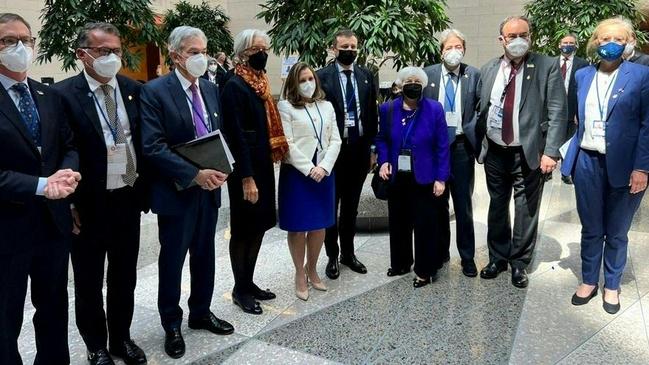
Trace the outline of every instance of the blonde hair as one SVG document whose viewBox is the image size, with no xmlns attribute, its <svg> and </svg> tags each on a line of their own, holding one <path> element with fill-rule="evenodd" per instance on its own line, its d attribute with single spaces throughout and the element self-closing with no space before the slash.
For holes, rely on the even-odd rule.
<svg viewBox="0 0 649 365">
<path fill-rule="evenodd" d="M 616 26 L 620 28 L 625 31 L 626 35 L 627 42 L 635 39 L 635 34 L 634 29 L 630 21 L 620 17 L 616 17 L 602 20 L 596 27 L 588 42 L 587 47 L 587 51 L 590 53 L 595 53 L 599 45 L 598 39 L 600 34 L 604 28 L 612 26 Z"/>
</svg>

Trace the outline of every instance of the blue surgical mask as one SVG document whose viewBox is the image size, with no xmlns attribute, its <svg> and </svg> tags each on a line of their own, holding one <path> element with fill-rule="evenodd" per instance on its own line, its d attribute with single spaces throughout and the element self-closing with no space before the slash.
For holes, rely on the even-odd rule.
<svg viewBox="0 0 649 365">
<path fill-rule="evenodd" d="M 598 55 L 604 60 L 610 62 L 615 61 L 621 58 L 625 49 L 625 44 L 619 44 L 615 42 L 609 42 L 599 46 L 597 50 Z"/>
<path fill-rule="evenodd" d="M 571 54 L 576 50 L 576 46 L 574 45 L 564 45 L 560 47 L 560 49 L 563 54 Z"/>
</svg>

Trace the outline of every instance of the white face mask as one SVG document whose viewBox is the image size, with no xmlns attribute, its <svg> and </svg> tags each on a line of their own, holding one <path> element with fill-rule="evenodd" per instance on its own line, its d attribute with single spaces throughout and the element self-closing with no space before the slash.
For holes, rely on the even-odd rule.
<svg viewBox="0 0 649 365">
<path fill-rule="evenodd" d="M 185 63 L 185 67 L 187 71 L 193 76 L 197 78 L 201 76 L 206 72 L 207 68 L 207 63 L 208 61 L 206 56 L 200 53 L 190 57 L 186 59 Z"/>
<path fill-rule="evenodd" d="M 10 71 L 19 73 L 26 72 L 31 66 L 33 59 L 33 48 L 24 46 L 20 40 L 15 46 L 6 48 L 0 51 L 0 63 L 10 70 Z"/>
<path fill-rule="evenodd" d="M 511 56 L 516 58 L 521 57 L 525 55 L 529 49 L 529 43 L 525 38 L 517 37 L 506 45 L 507 50 Z"/>
<path fill-rule="evenodd" d="M 210 65 L 208 68 L 210 72 L 215 73 L 217 70 L 217 65 Z"/>
<path fill-rule="evenodd" d="M 463 58 L 463 52 L 457 49 L 452 49 L 448 51 L 447 51 L 443 56 L 444 61 L 448 66 L 455 67 L 460 64 Z"/>
<path fill-rule="evenodd" d="M 308 99 L 312 98 L 314 93 L 316 89 L 316 84 L 314 80 L 312 81 L 305 81 L 300 83 L 299 86 L 299 92 L 301 96 Z"/>
<path fill-rule="evenodd" d="M 114 78 L 121 68 L 122 64 L 120 57 L 113 53 L 107 56 L 102 56 L 95 58 L 86 51 L 89 56 L 93 58 L 92 67 L 97 74 L 102 77 L 111 79 Z"/>
</svg>

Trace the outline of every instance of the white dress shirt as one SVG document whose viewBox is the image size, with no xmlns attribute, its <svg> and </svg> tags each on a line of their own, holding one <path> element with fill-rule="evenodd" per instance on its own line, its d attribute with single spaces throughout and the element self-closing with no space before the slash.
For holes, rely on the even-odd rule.
<svg viewBox="0 0 649 365">
<path fill-rule="evenodd" d="M 361 121 L 361 110 L 358 89 L 357 81 L 355 75 L 354 68 L 354 64 L 351 64 L 348 69 L 351 70 L 351 74 L 352 84 L 354 88 L 356 103 L 356 115 L 358 126 L 359 132 L 359 136 L 363 136 L 363 129 Z M 344 109 L 344 113 L 345 119 L 347 116 L 347 106 L 346 93 L 347 77 L 343 71 L 347 70 L 341 66 L 337 61 L 336 66 L 339 73 L 340 84 L 341 84 L 342 97 Z M 348 132 L 347 128 L 344 128 L 344 138 L 348 138 Z"/>
<path fill-rule="evenodd" d="M 513 131 L 514 137 L 512 142 L 508 145 L 502 141 L 502 129 L 493 128 L 488 124 L 487 135 L 489 139 L 498 144 L 504 146 L 520 146 L 519 121 L 519 115 L 521 96 L 524 74 L 526 64 L 524 61 L 519 67 L 515 79 L 511 82 L 515 82 L 515 97 L 512 116 Z M 511 62 L 507 57 L 503 57 L 500 67 L 495 79 L 490 98 L 491 105 L 503 107 L 504 99 L 501 103 L 501 97 L 511 73 Z"/>
<path fill-rule="evenodd" d="M 195 130 L 195 125 L 193 115 L 193 106 L 192 102 L 193 98 L 192 92 L 190 89 L 192 82 L 188 81 L 176 68 L 174 72 L 175 72 L 187 97 L 186 100 L 189 108 L 190 116 L 190 120 L 192 120 L 194 125 Z M 199 79 L 198 77 L 194 83 L 197 91 L 203 111 L 203 120 L 206 125 L 206 129 L 210 132 L 212 131 L 211 123 L 207 109 L 201 94 L 200 87 Z"/>
<path fill-rule="evenodd" d="M 567 94 L 568 91 L 572 69 L 574 58 L 574 54 L 572 54 L 566 58 L 568 59 L 566 60 L 565 60 L 563 55 L 560 55 L 560 70 L 564 63 L 566 63 L 566 73 L 564 82 L 564 86 Z"/>
<path fill-rule="evenodd" d="M 449 71 L 443 63 L 442 66 L 442 70 L 440 78 L 438 99 L 444 108 L 445 104 L 447 95 L 446 94 L 446 86 L 447 82 L 452 82 L 454 86 L 455 93 L 454 110 L 460 117 L 457 127 L 456 131 L 456 135 L 460 135 L 463 134 L 462 123 L 462 101 L 461 97 L 462 93 L 461 88 L 461 84 L 459 72 L 460 68 L 459 66 L 453 71 Z M 449 80 L 449 73 L 455 74 L 454 80 Z M 447 96 L 453 100 L 453 96 Z M 445 112 L 451 112 L 446 110 L 445 110 Z"/>
<path fill-rule="evenodd" d="M 610 98 L 613 93 L 613 89 L 619 68 L 610 74 L 608 74 L 598 71 L 591 84 L 585 103 L 585 108 L 584 125 L 585 129 L 581 144 L 581 148 L 598 152 L 602 154 L 606 154 L 606 141 L 605 137 L 597 136 L 594 135 L 594 121 L 606 121 L 608 110 L 608 103 Z M 597 95 L 599 91 L 599 101 Z"/>
<path fill-rule="evenodd" d="M 107 149 L 115 146 L 115 140 L 108 124 L 109 118 L 106 108 L 104 92 L 101 89 L 102 84 L 87 74 L 84 69 L 84 75 L 88 83 L 90 90 L 94 95 L 96 111 L 100 121 L 104 139 Z M 116 96 L 115 100 L 117 108 L 117 117 L 124 131 L 127 142 L 133 158 L 134 165 L 137 166 L 136 158 L 132 134 L 130 127 L 129 118 L 117 80 L 115 77 L 106 84 L 111 86 L 115 92 L 112 96 Z M 121 188 L 126 186 L 121 175 L 107 174 L 106 185 L 106 189 L 111 190 Z"/>
</svg>

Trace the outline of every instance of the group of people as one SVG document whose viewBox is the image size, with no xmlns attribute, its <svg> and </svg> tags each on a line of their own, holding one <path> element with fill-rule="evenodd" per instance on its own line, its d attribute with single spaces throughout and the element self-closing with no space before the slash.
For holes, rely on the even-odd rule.
<svg viewBox="0 0 649 365">
<path fill-rule="evenodd" d="M 34 53 L 35 39 L 27 22 L 17 14 L 2 13 L 0 25 L 0 218 L 0 364 L 21 364 L 18 343 L 29 276 L 35 314 L 36 364 L 69 363 L 67 277 L 69 255 L 74 273 L 76 324 L 86 345 L 90 364 L 114 364 L 111 354 L 130 364 L 146 364 L 146 355 L 131 337 L 141 212 L 150 210 L 158 216 L 160 251 L 158 263 L 158 308 L 165 335 L 164 350 L 172 359 L 185 354 L 180 303 L 182 269 L 188 253 L 191 279 L 188 328 L 226 335 L 235 332 L 231 324 L 215 316 L 210 309 L 215 279 L 215 233 L 221 198 L 220 187 L 227 182 L 230 204 L 230 256 L 234 280 L 232 302 L 248 314 L 263 314 L 259 301 L 275 299 L 276 294 L 255 284 L 254 273 L 264 233 L 276 225 L 288 232 L 288 246 L 295 268 L 295 296 L 306 301 L 310 289 L 327 290 L 316 269 L 323 243 L 327 254 L 326 276 L 334 281 L 341 274 L 340 263 L 360 275 L 368 271 L 354 253 L 357 211 L 363 183 L 375 163 L 381 179 L 389 181 L 388 199 L 391 276 L 415 272 L 413 286 L 418 289 L 437 279 L 437 272 L 450 258 L 449 201 L 452 197 L 457 223 L 457 243 L 464 276 L 477 277 L 472 201 L 475 162 L 484 164 L 490 197 L 488 231 L 489 262 L 479 273 L 483 279 L 493 279 L 511 266 L 513 286 L 528 286 L 527 268 L 534 252 L 543 184 L 560 159 L 560 147 L 570 138 L 561 171 L 574 182 L 582 230 L 582 281 L 571 301 L 576 305 L 586 304 L 598 292 L 600 264 L 604 261 L 604 309 L 611 314 L 619 311 L 619 284 L 626 260 L 627 232 L 647 186 L 649 166 L 649 68 L 633 63 L 636 39 L 630 22 L 616 17 L 599 23 L 587 46 L 599 59 L 593 66 L 574 57 L 577 37 L 568 34 L 559 45 L 561 56 L 554 58 L 530 52 L 531 27 L 526 17 L 508 17 L 499 27 L 503 53 L 479 70 L 462 62 L 467 42 L 462 32 L 451 28 L 440 34 L 442 62 L 425 68 L 407 67 L 399 71 L 395 84 L 400 95 L 377 108 L 377 87 L 374 74 L 356 63 L 360 40 L 351 30 L 341 29 L 332 36 L 333 63 L 317 71 L 302 61 L 291 67 L 279 103 L 275 102 L 265 70 L 271 41 L 265 32 L 250 28 L 235 36 L 233 67 L 227 70 L 224 54 L 208 61 L 207 40 L 202 30 L 184 25 L 173 30 L 166 45 L 175 70 L 143 85 L 120 75 L 122 48 L 119 31 L 109 23 L 89 23 L 79 31 L 75 53 L 84 71 L 49 88 L 27 77 Z M 222 132 L 235 160 L 232 173 L 197 167 L 174 152 L 174 147 L 218 131 Z M 513 192 L 515 205 L 513 228 L 508 209 Z M 277 195 L 274 164 L 281 163 Z M 106 279 L 106 309 L 102 291 Z"/>
</svg>

